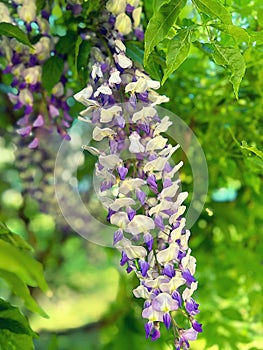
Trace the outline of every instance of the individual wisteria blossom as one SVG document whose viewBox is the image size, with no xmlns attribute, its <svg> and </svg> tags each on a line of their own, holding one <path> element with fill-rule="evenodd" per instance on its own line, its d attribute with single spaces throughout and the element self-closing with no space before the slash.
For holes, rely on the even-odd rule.
<svg viewBox="0 0 263 350">
<path fill-rule="evenodd" d="M 176 350 L 189 348 L 189 341 L 195 340 L 202 327 L 195 318 L 199 311 L 199 306 L 193 298 L 193 294 L 197 288 L 198 283 L 195 278 L 196 260 L 192 255 L 188 243 L 190 231 L 186 229 L 186 221 L 183 215 L 186 209 L 183 203 L 188 194 L 180 191 L 180 182 L 177 178 L 178 171 L 183 163 L 172 166 L 170 159 L 180 145 L 170 145 L 164 135 L 172 123 L 167 116 L 161 119 L 155 106 L 168 100 L 167 96 L 161 96 L 155 91 L 160 87 L 160 83 L 151 79 L 145 72 L 138 68 L 126 54 L 126 48 L 124 44 L 124 35 L 130 34 L 132 26 L 138 27 L 136 15 L 129 16 L 137 9 L 138 1 L 109 1 L 106 6 L 110 12 L 109 20 L 101 29 L 105 42 L 99 41 L 91 51 L 90 80 L 86 88 L 73 96 L 86 107 L 80 114 L 80 119 L 94 125 L 93 134 L 94 145 L 87 145 L 83 147 L 98 158 L 96 165 L 96 176 L 101 179 L 99 195 L 108 212 L 107 220 L 116 227 L 112 243 L 121 253 L 121 265 L 126 267 L 128 273 L 134 271 L 140 282 L 138 286 L 133 292 L 134 296 L 145 300 L 141 316 L 146 320 L 145 327 L 146 337 L 154 341 L 161 336 L 161 324 L 174 333 L 174 345 Z M 189 324 L 188 329 L 178 323 L 178 314 L 185 316 Z"/>
<path fill-rule="evenodd" d="M 49 21 L 50 13 L 45 9 L 39 14 L 37 14 L 36 0 L 27 0 L 23 1 L 15 0 L 8 6 L 1 4 L 0 11 L 4 21 L 20 27 L 29 37 L 33 38 L 37 36 L 40 38 L 31 48 L 19 42 L 14 38 L 10 39 L 4 36 L 0 41 L 0 55 L 4 57 L 6 64 L 3 68 L 2 75 L 11 75 L 12 79 L 11 84 L 12 92 L 8 93 L 8 97 L 14 106 L 13 109 L 20 112 L 20 117 L 17 122 L 18 128 L 17 133 L 21 136 L 27 138 L 28 147 L 33 149 L 38 147 L 39 143 L 39 139 L 38 135 L 44 131 L 52 132 L 54 128 L 63 138 L 70 139 L 66 130 L 70 127 L 72 119 L 69 114 L 69 107 L 66 101 L 68 97 L 72 94 L 72 91 L 66 87 L 67 79 L 67 72 L 68 68 L 66 62 L 59 82 L 53 87 L 50 94 L 44 88 L 42 82 L 42 69 L 43 65 L 48 59 L 56 54 L 55 49 L 55 39 L 50 33 L 50 28 Z"/>
</svg>

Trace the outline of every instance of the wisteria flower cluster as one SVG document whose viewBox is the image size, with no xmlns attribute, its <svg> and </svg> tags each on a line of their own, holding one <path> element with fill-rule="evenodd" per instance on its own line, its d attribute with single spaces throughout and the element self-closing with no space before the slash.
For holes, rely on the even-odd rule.
<svg viewBox="0 0 263 350">
<path fill-rule="evenodd" d="M 67 79 L 67 63 L 64 64 L 64 71 L 59 82 L 53 88 L 50 95 L 44 88 L 41 81 L 43 64 L 51 57 L 55 55 L 55 37 L 51 35 L 49 21 L 50 13 L 45 9 L 38 15 L 35 0 L 14 0 L 9 8 L 5 4 L 0 4 L 0 12 L 2 17 L 2 21 L 18 26 L 30 37 L 39 37 L 37 43 L 31 48 L 19 42 L 14 38 L 3 37 L 0 42 L 0 55 L 4 57 L 6 61 L 6 65 L 3 70 L 3 74 L 11 74 L 12 78 L 11 86 L 14 93 L 9 93 L 8 96 L 13 105 L 13 110 L 21 110 L 22 116 L 17 122 L 19 128 L 16 132 L 23 137 L 27 137 L 29 141 L 28 147 L 33 149 L 38 147 L 39 143 L 38 133 L 43 129 L 46 131 L 51 131 L 55 128 L 63 138 L 70 139 L 66 130 L 70 127 L 72 119 L 69 114 L 69 107 L 65 99 L 73 93 L 66 87 Z"/>
<path fill-rule="evenodd" d="M 139 13 L 137 1 L 108 1 L 107 8 L 110 12 L 108 21 L 101 30 L 105 39 L 106 45 L 100 40 L 91 52 L 91 70 L 90 83 L 73 97 L 87 107 L 80 114 L 80 119 L 94 125 L 93 138 L 97 146 L 88 145 L 83 147 L 99 158 L 96 164 L 96 176 L 101 179 L 99 195 L 108 212 L 107 220 L 117 228 L 114 235 L 113 244 L 121 253 L 121 265 L 126 267 L 128 273 L 134 271 L 141 284 L 133 291 L 134 297 L 145 299 L 142 316 L 147 321 L 145 325 L 146 337 L 154 341 L 160 337 L 162 322 L 167 329 L 171 328 L 174 334 L 174 342 L 176 350 L 189 348 L 189 341 L 196 339 L 198 333 L 202 331 L 202 325 L 194 318 L 199 312 L 199 306 L 192 297 L 198 283 L 195 278 L 196 260 L 192 255 L 188 243 L 190 231 L 185 228 L 186 221 L 183 216 L 186 207 L 182 204 L 188 194 L 180 191 L 180 182 L 177 175 L 182 163 L 172 166 L 171 157 L 180 145 L 172 146 L 163 135 L 172 123 L 168 117 L 160 118 L 156 106 L 169 100 L 166 96 L 161 96 L 155 91 L 160 87 L 160 83 L 151 79 L 144 71 L 140 70 L 126 54 L 126 48 L 124 44 L 124 36 L 130 33 L 133 24 L 138 27 L 134 13 Z M 182 315 L 188 322 L 188 328 L 177 323 Z"/>
</svg>

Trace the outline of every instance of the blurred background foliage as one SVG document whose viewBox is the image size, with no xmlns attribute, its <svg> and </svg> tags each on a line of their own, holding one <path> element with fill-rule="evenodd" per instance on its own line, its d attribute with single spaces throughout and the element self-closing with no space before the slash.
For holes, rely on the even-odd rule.
<svg viewBox="0 0 263 350">
<path fill-rule="evenodd" d="M 205 206 L 198 220 L 192 228 L 190 246 L 198 262 L 197 277 L 199 288 L 196 296 L 201 312 L 198 319 L 203 325 L 204 331 L 190 347 L 194 350 L 257 350 L 263 349 L 263 244 L 262 185 L 263 91 L 263 6 L 261 1 L 239 0 L 218 1 L 232 16 L 234 24 L 245 32 L 223 31 L 218 29 L 222 23 L 222 18 L 213 18 L 210 12 L 199 8 L 201 1 L 185 2 L 181 1 L 182 9 L 172 29 L 156 46 L 148 59 L 146 70 L 155 78 L 161 80 L 167 68 L 165 63 L 170 38 L 186 29 L 192 32 L 191 44 L 181 63 L 162 86 L 161 91 L 171 99 L 164 107 L 175 113 L 189 125 L 197 137 L 205 153 L 209 171 L 209 189 Z M 56 154 L 50 149 L 29 150 L 15 133 L 14 124 L 17 119 L 4 93 L 0 94 L 0 169 L 1 173 L 0 190 L 0 220 L 8 226 L 1 228 L 1 237 L 5 234 L 4 244 L 8 244 L 15 233 L 35 250 L 32 254 L 29 247 L 17 245 L 24 252 L 42 263 L 49 289 L 44 295 L 39 289 L 47 291 L 44 281 L 24 280 L 26 288 L 42 307 L 36 306 L 29 295 L 17 295 L 6 281 L 0 279 L 0 296 L 22 310 L 29 320 L 32 330 L 28 331 L 28 336 L 41 336 L 34 339 L 35 348 L 41 350 L 84 350 L 88 349 L 101 350 L 170 349 L 168 332 L 164 331 L 161 339 L 153 343 L 145 340 L 143 321 L 141 317 L 141 301 L 134 299 L 131 292 L 137 283 L 134 276 L 127 276 L 119 264 L 119 254 L 115 250 L 90 243 L 75 233 L 61 215 L 55 199 L 53 184 L 53 172 Z M 53 4 L 53 33 L 60 38 L 57 45 L 59 51 L 79 50 L 76 71 L 73 55 L 68 58 L 77 92 L 85 83 L 88 73 L 83 68 L 88 62 L 89 44 L 71 48 L 79 23 L 67 13 L 63 14 L 64 1 L 55 0 Z M 238 48 L 246 65 L 246 71 L 240 85 L 237 100 L 229 80 L 233 67 L 218 65 L 214 56 L 213 46 L 215 42 L 223 46 Z M 84 201 L 93 212 L 101 211 L 101 206 L 90 195 L 94 158 L 85 153 L 82 164 L 78 170 L 79 187 Z M 184 160 L 185 165 L 181 171 L 182 188 L 191 194 L 193 181 L 190 165 L 182 152 L 176 156 Z M 145 28 L 151 16 L 156 16 L 154 9 L 170 2 L 145 0 L 143 5 L 145 13 L 144 22 Z M 142 65 L 144 52 L 142 45 L 132 41 L 127 44 L 129 55 Z M 103 3 L 84 2 L 87 8 L 85 20 L 92 27 L 94 12 L 98 15 Z M 80 107 L 69 100 L 72 115 L 76 117 Z M 27 310 L 43 313 L 44 309 L 49 319 Z M 0 342 L 0 348 L 5 350 L 10 348 Z M 97 215 L 103 221 L 103 212 Z"/>
</svg>

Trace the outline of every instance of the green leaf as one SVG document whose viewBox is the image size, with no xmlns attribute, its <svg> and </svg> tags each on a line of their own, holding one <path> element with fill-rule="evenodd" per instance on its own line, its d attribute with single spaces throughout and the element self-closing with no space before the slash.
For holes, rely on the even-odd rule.
<svg viewBox="0 0 263 350">
<path fill-rule="evenodd" d="M 20 42 L 32 48 L 34 48 L 33 47 L 29 40 L 27 36 L 21 29 L 16 26 L 9 23 L 2 22 L 1 24 L 0 22 L 0 35 L 2 35 L 10 37 L 15 38 Z"/>
<path fill-rule="evenodd" d="M 248 33 L 245 29 L 234 25 L 228 24 L 211 24 L 211 26 L 218 29 L 223 32 L 232 36 L 237 43 L 248 42 L 250 41 L 250 37 Z"/>
<path fill-rule="evenodd" d="M 259 47 L 259 45 L 263 45 L 263 31 L 261 30 L 262 31 L 254 32 L 256 31 L 251 31 L 250 34 L 252 38 L 251 39 L 252 43 L 254 41 L 256 41 L 256 43 Z"/>
<path fill-rule="evenodd" d="M 48 317 L 46 313 L 44 311 L 36 302 L 31 295 L 29 289 L 25 283 L 18 277 L 13 273 L 8 271 L 2 270 L 0 270 L 0 278 L 2 278 L 9 284 L 10 288 L 13 292 L 15 294 L 21 298 L 23 299 L 25 305 L 29 310 L 33 312 L 38 313 L 42 316 L 47 318 Z"/>
<path fill-rule="evenodd" d="M 253 153 L 259 157 L 261 159 L 263 159 L 263 152 L 258 149 L 254 146 L 249 146 L 246 141 L 242 141 L 240 148 L 243 149 L 244 149 Z"/>
<path fill-rule="evenodd" d="M 225 47 L 217 43 L 213 43 L 212 45 L 214 52 L 211 54 L 216 64 L 221 65 L 227 68 L 231 71 L 230 82 L 232 83 L 234 91 L 236 98 L 238 98 L 238 93 L 240 84 L 245 73 L 246 68 L 245 61 L 238 47 Z"/>
<path fill-rule="evenodd" d="M 0 221 L 0 234 L 8 234 L 10 231 L 5 224 Z"/>
<path fill-rule="evenodd" d="M 169 3 L 171 1 L 169 0 L 154 0 L 153 3 L 153 10 L 154 12 L 158 12 L 158 11 L 162 5 L 163 6 L 165 4 Z"/>
<path fill-rule="evenodd" d="M 161 81 L 163 76 L 163 69 L 166 67 L 164 58 L 160 56 L 159 57 L 156 53 L 152 53 L 149 57 L 145 69 L 148 74 L 154 79 Z"/>
<path fill-rule="evenodd" d="M 33 350 L 34 348 L 32 338 L 38 338 L 37 333 L 33 332 L 25 316 L 20 313 L 19 309 L 11 305 L 7 302 L 0 298 L 0 350 L 12 350 L 16 349 L 23 350 Z"/>
<path fill-rule="evenodd" d="M 79 52 L 80 46 L 82 42 L 82 40 L 81 36 L 78 36 L 76 41 L 75 48 L 74 62 L 76 69 L 77 67 L 77 63 Z"/>
<path fill-rule="evenodd" d="M 60 38 L 56 45 L 56 52 L 63 54 L 66 54 L 71 53 L 74 51 L 76 43 L 77 37 L 76 33 L 72 31 L 68 31 L 66 35 Z"/>
<path fill-rule="evenodd" d="M 193 1 L 196 5 L 200 11 L 213 18 L 217 18 L 221 20 L 223 23 L 228 24 L 232 24 L 232 20 L 231 15 L 221 2 L 218 0 L 193 0 Z"/>
<path fill-rule="evenodd" d="M 46 90 L 50 92 L 54 86 L 54 85 L 58 83 L 60 79 L 63 72 L 64 64 L 63 60 L 60 57 L 56 56 L 52 56 L 44 63 L 42 71 L 42 82 L 43 86 Z"/>
<path fill-rule="evenodd" d="M 87 41 L 82 41 L 79 47 L 77 59 L 77 68 L 79 76 L 79 78 L 81 82 L 83 87 L 87 84 L 86 83 L 88 76 L 88 72 L 87 65 L 88 67 L 89 58 L 91 47 L 91 43 L 90 43 Z"/>
<path fill-rule="evenodd" d="M 190 33 L 192 33 L 188 30 L 181 30 L 169 43 L 167 49 L 166 63 L 166 67 L 167 67 L 164 72 L 164 76 L 162 80 L 162 85 L 170 75 L 171 74 L 182 64 L 187 57 L 189 52 L 191 43 L 190 42 Z"/>
<path fill-rule="evenodd" d="M 7 226 L 1 222 L 0 223 L 0 239 L 1 239 L 9 243 L 18 248 L 32 251 L 33 249 L 22 237 L 17 234 L 11 232 Z"/>
<path fill-rule="evenodd" d="M 46 3 L 46 1 L 44 0 L 36 0 L 37 12 L 38 12 L 44 8 Z"/>
<path fill-rule="evenodd" d="M 161 41 L 165 39 L 171 27 L 174 25 L 175 21 L 179 14 L 181 10 L 186 4 L 186 0 L 172 0 L 167 4 L 165 4 L 160 7 L 159 11 L 154 13 L 147 26 L 145 34 L 145 47 L 144 64 L 147 65 L 148 58 L 151 53 L 154 49 Z"/>
<path fill-rule="evenodd" d="M 44 278 L 42 265 L 37 261 L 33 259 L 29 253 L 21 250 L 2 240 L 0 240 L 0 269 L 6 271 L 16 274 L 25 284 L 35 287 L 38 287 L 44 291 L 48 291 L 48 287 Z"/>
<path fill-rule="evenodd" d="M 125 44 L 127 51 L 127 55 L 134 61 L 138 63 L 143 66 L 143 59 L 144 53 L 143 49 L 139 43 L 135 41 L 126 41 Z"/>
</svg>

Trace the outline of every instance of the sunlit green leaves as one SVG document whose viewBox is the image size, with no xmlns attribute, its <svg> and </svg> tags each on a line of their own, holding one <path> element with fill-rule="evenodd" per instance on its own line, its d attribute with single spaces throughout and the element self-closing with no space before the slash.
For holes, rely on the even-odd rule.
<svg viewBox="0 0 263 350">
<path fill-rule="evenodd" d="M 230 13 L 226 8 L 220 1 L 221 0 L 195 0 L 193 1 L 199 10 L 212 18 L 216 18 L 220 19 L 223 23 L 228 24 L 232 24 L 231 14 Z"/>
<path fill-rule="evenodd" d="M 254 146 L 249 146 L 246 141 L 242 141 L 242 143 L 240 147 L 243 150 L 249 151 L 250 154 L 251 152 L 257 156 L 261 159 L 263 159 L 263 152 L 256 147 Z"/>
<path fill-rule="evenodd" d="M 163 5 L 158 5 L 159 8 L 158 11 L 155 11 L 147 26 L 145 34 L 145 49 L 144 64 L 147 65 L 148 58 L 154 49 L 161 41 L 165 39 L 170 29 L 174 24 L 181 10 L 186 4 L 186 0 L 171 0 L 168 4 L 166 0 Z"/>
<path fill-rule="evenodd" d="M 34 348 L 32 338 L 38 337 L 31 329 L 27 320 L 20 312 L 17 308 L 12 306 L 7 302 L 0 298 L 0 350 L 13 350 L 17 349 L 22 350 L 33 350 Z"/>
<path fill-rule="evenodd" d="M 0 270 L 0 278 L 4 279 L 8 284 L 13 293 L 19 297 L 24 301 L 24 305 L 32 312 L 37 313 L 44 317 L 47 317 L 47 315 L 44 311 L 37 303 L 31 295 L 28 286 L 14 273 L 1 269 Z"/>
<path fill-rule="evenodd" d="M 46 291 L 48 288 L 43 275 L 43 269 L 41 264 L 35 260 L 27 253 L 23 251 L 18 249 L 10 244 L 0 239 L 0 269 L 11 272 L 15 274 L 25 283 L 33 287 L 38 287 L 44 291 Z"/>
<path fill-rule="evenodd" d="M 239 43 L 246 42 L 248 43 L 250 41 L 250 37 L 247 31 L 243 28 L 239 27 L 235 25 L 229 24 L 220 24 L 212 23 L 211 26 L 218 29 L 224 33 L 228 34 L 229 35 L 233 38 L 235 42 L 239 44 Z"/>
<path fill-rule="evenodd" d="M 229 69 L 231 73 L 230 80 L 233 86 L 236 98 L 238 98 L 238 92 L 240 84 L 245 73 L 246 65 L 243 57 L 238 47 L 225 47 L 219 44 L 214 42 L 212 45 L 214 51 L 213 52 L 212 56 L 216 64 L 221 65 Z"/>
<path fill-rule="evenodd" d="M 10 23 L 7 23 L 3 22 L 1 23 L 0 24 L 0 35 L 4 35 L 10 37 L 15 38 L 20 42 L 30 47 L 33 47 L 29 40 L 27 36 L 21 29 L 14 25 Z"/>
<path fill-rule="evenodd" d="M 5 225 L 0 222 L 0 278 L 4 279 L 8 284 L 11 290 L 24 301 L 25 305 L 30 311 L 39 313 L 46 318 L 46 314 L 32 297 L 29 290 L 28 286 L 38 287 L 44 291 L 48 290 L 48 287 L 45 281 L 41 264 L 32 258 L 28 250 L 32 250 L 29 244 L 19 236 L 11 232 Z"/>
<path fill-rule="evenodd" d="M 171 74 L 182 64 L 187 57 L 189 52 L 191 43 L 190 42 L 190 36 L 191 32 L 188 30 L 184 30 L 180 31 L 172 40 L 170 40 L 167 48 L 166 63 L 166 67 L 162 81 L 162 85 L 170 75 Z"/>
</svg>

